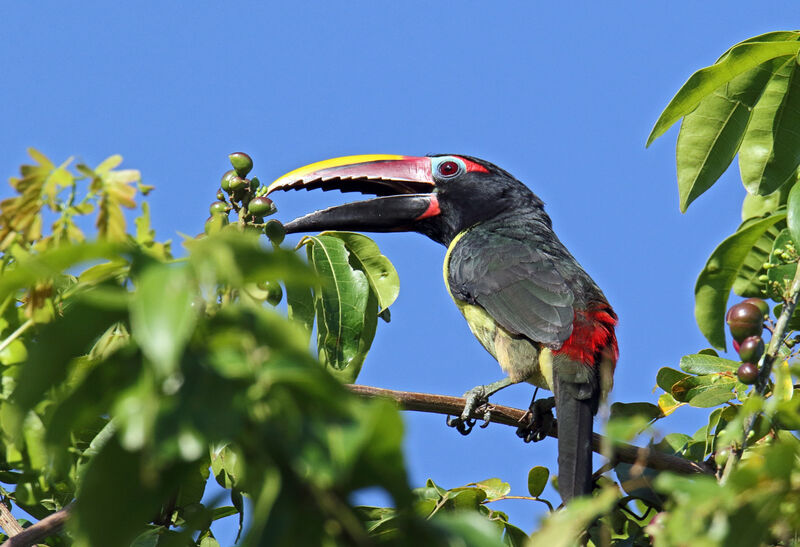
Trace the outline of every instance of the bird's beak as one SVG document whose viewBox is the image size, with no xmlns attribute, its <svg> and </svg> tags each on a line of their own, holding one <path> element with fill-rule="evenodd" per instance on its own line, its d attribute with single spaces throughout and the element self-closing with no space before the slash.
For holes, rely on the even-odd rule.
<svg viewBox="0 0 800 547">
<path fill-rule="evenodd" d="M 293 171 L 279 178 L 268 187 L 267 194 L 280 190 L 320 188 L 324 191 L 335 189 L 345 192 L 357 192 L 376 195 L 380 197 L 334 207 L 314 212 L 286 223 L 285 227 L 288 233 L 333 229 L 380 232 L 413 230 L 416 222 L 439 214 L 438 200 L 433 192 L 435 184 L 432 174 L 432 158 L 391 155 L 362 155 L 336 158 L 311 164 Z"/>
</svg>

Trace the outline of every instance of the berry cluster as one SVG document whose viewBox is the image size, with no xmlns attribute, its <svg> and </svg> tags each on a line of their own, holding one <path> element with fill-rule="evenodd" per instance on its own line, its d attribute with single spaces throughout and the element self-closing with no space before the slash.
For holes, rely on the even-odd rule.
<svg viewBox="0 0 800 547">
<path fill-rule="evenodd" d="M 277 210 L 272 200 L 266 197 L 266 187 L 261 185 L 258 177 L 246 178 L 253 167 L 253 161 L 248 154 L 241 152 L 235 152 L 228 156 L 233 168 L 222 176 L 220 188 L 216 193 L 217 200 L 210 205 L 210 216 L 207 220 L 205 226 L 205 234 L 216 233 L 229 223 L 229 213 L 235 210 L 239 216 L 239 223 L 246 227 L 253 227 L 263 231 L 274 245 L 279 245 L 285 237 L 285 230 L 280 222 L 273 219 L 264 223 L 264 217 L 274 214 Z"/>
<path fill-rule="evenodd" d="M 755 383 L 758 377 L 759 371 L 758 363 L 765 350 L 765 345 L 761 335 L 764 328 L 764 321 L 769 315 L 769 306 L 765 301 L 757 298 L 749 298 L 729 308 L 726 317 L 726 321 L 734 340 L 733 344 L 742 361 L 742 365 L 737 369 L 737 376 L 742 383 L 750 385 Z"/>
</svg>

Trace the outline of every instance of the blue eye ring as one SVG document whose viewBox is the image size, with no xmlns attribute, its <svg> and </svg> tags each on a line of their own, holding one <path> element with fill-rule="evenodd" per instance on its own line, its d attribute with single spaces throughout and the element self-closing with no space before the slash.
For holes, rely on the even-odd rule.
<svg viewBox="0 0 800 547">
<path fill-rule="evenodd" d="M 437 169 L 437 173 L 440 177 L 445 178 L 450 178 L 455 176 L 461 173 L 463 169 L 460 164 L 456 160 L 448 159 L 438 164 Z"/>
</svg>

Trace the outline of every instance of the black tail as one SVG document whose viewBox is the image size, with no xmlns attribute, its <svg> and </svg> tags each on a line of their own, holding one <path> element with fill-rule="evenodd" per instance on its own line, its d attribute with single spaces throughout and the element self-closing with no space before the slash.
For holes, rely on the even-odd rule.
<svg viewBox="0 0 800 547">
<path fill-rule="evenodd" d="M 586 386 L 566 381 L 555 374 L 554 391 L 556 406 L 558 429 L 558 484 L 559 492 L 564 503 L 577 496 L 588 494 L 592 491 L 592 450 L 591 446 L 593 427 L 593 417 L 597 404 L 597 396 L 586 392 Z"/>
</svg>

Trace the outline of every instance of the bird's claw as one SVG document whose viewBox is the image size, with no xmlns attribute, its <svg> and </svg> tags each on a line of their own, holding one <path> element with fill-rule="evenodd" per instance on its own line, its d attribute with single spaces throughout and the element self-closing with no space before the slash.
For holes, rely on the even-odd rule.
<svg viewBox="0 0 800 547">
<path fill-rule="evenodd" d="M 472 430 L 477 420 L 471 418 L 466 420 L 460 417 L 453 417 L 448 415 L 446 423 L 450 427 L 454 427 L 457 431 L 463 435 L 468 435 Z"/>
<path fill-rule="evenodd" d="M 529 410 L 523 418 L 524 421 L 527 417 L 527 424 L 520 426 L 517 430 L 517 436 L 523 439 L 527 443 L 532 442 L 537 442 L 545 438 L 552 428 L 555 419 L 552 410 L 555 405 L 555 399 L 551 398 L 535 400 L 531 404 Z"/>
<path fill-rule="evenodd" d="M 482 429 L 488 427 L 491 421 L 491 415 L 493 408 L 493 406 L 487 403 L 488 404 L 483 405 L 483 417 L 482 415 L 483 423 L 479 425 Z"/>
<path fill-rule="evenodd" d="M 489 404 L 485 394 L 484 386 L 479 386 L 465 393 L 464 396 L 466 403 L 460 417 L 447 416 L 447 426 L 456 428 L 462 435 L 466 435 L 471 432 L 477 420 L 471 417 L 474 412 L 479 409 L 483 409 L 483 422 L 479 427 L 486 428 L 489 424 L 491 420 L 491 412 L 492 408 Z"/>
</svg>

